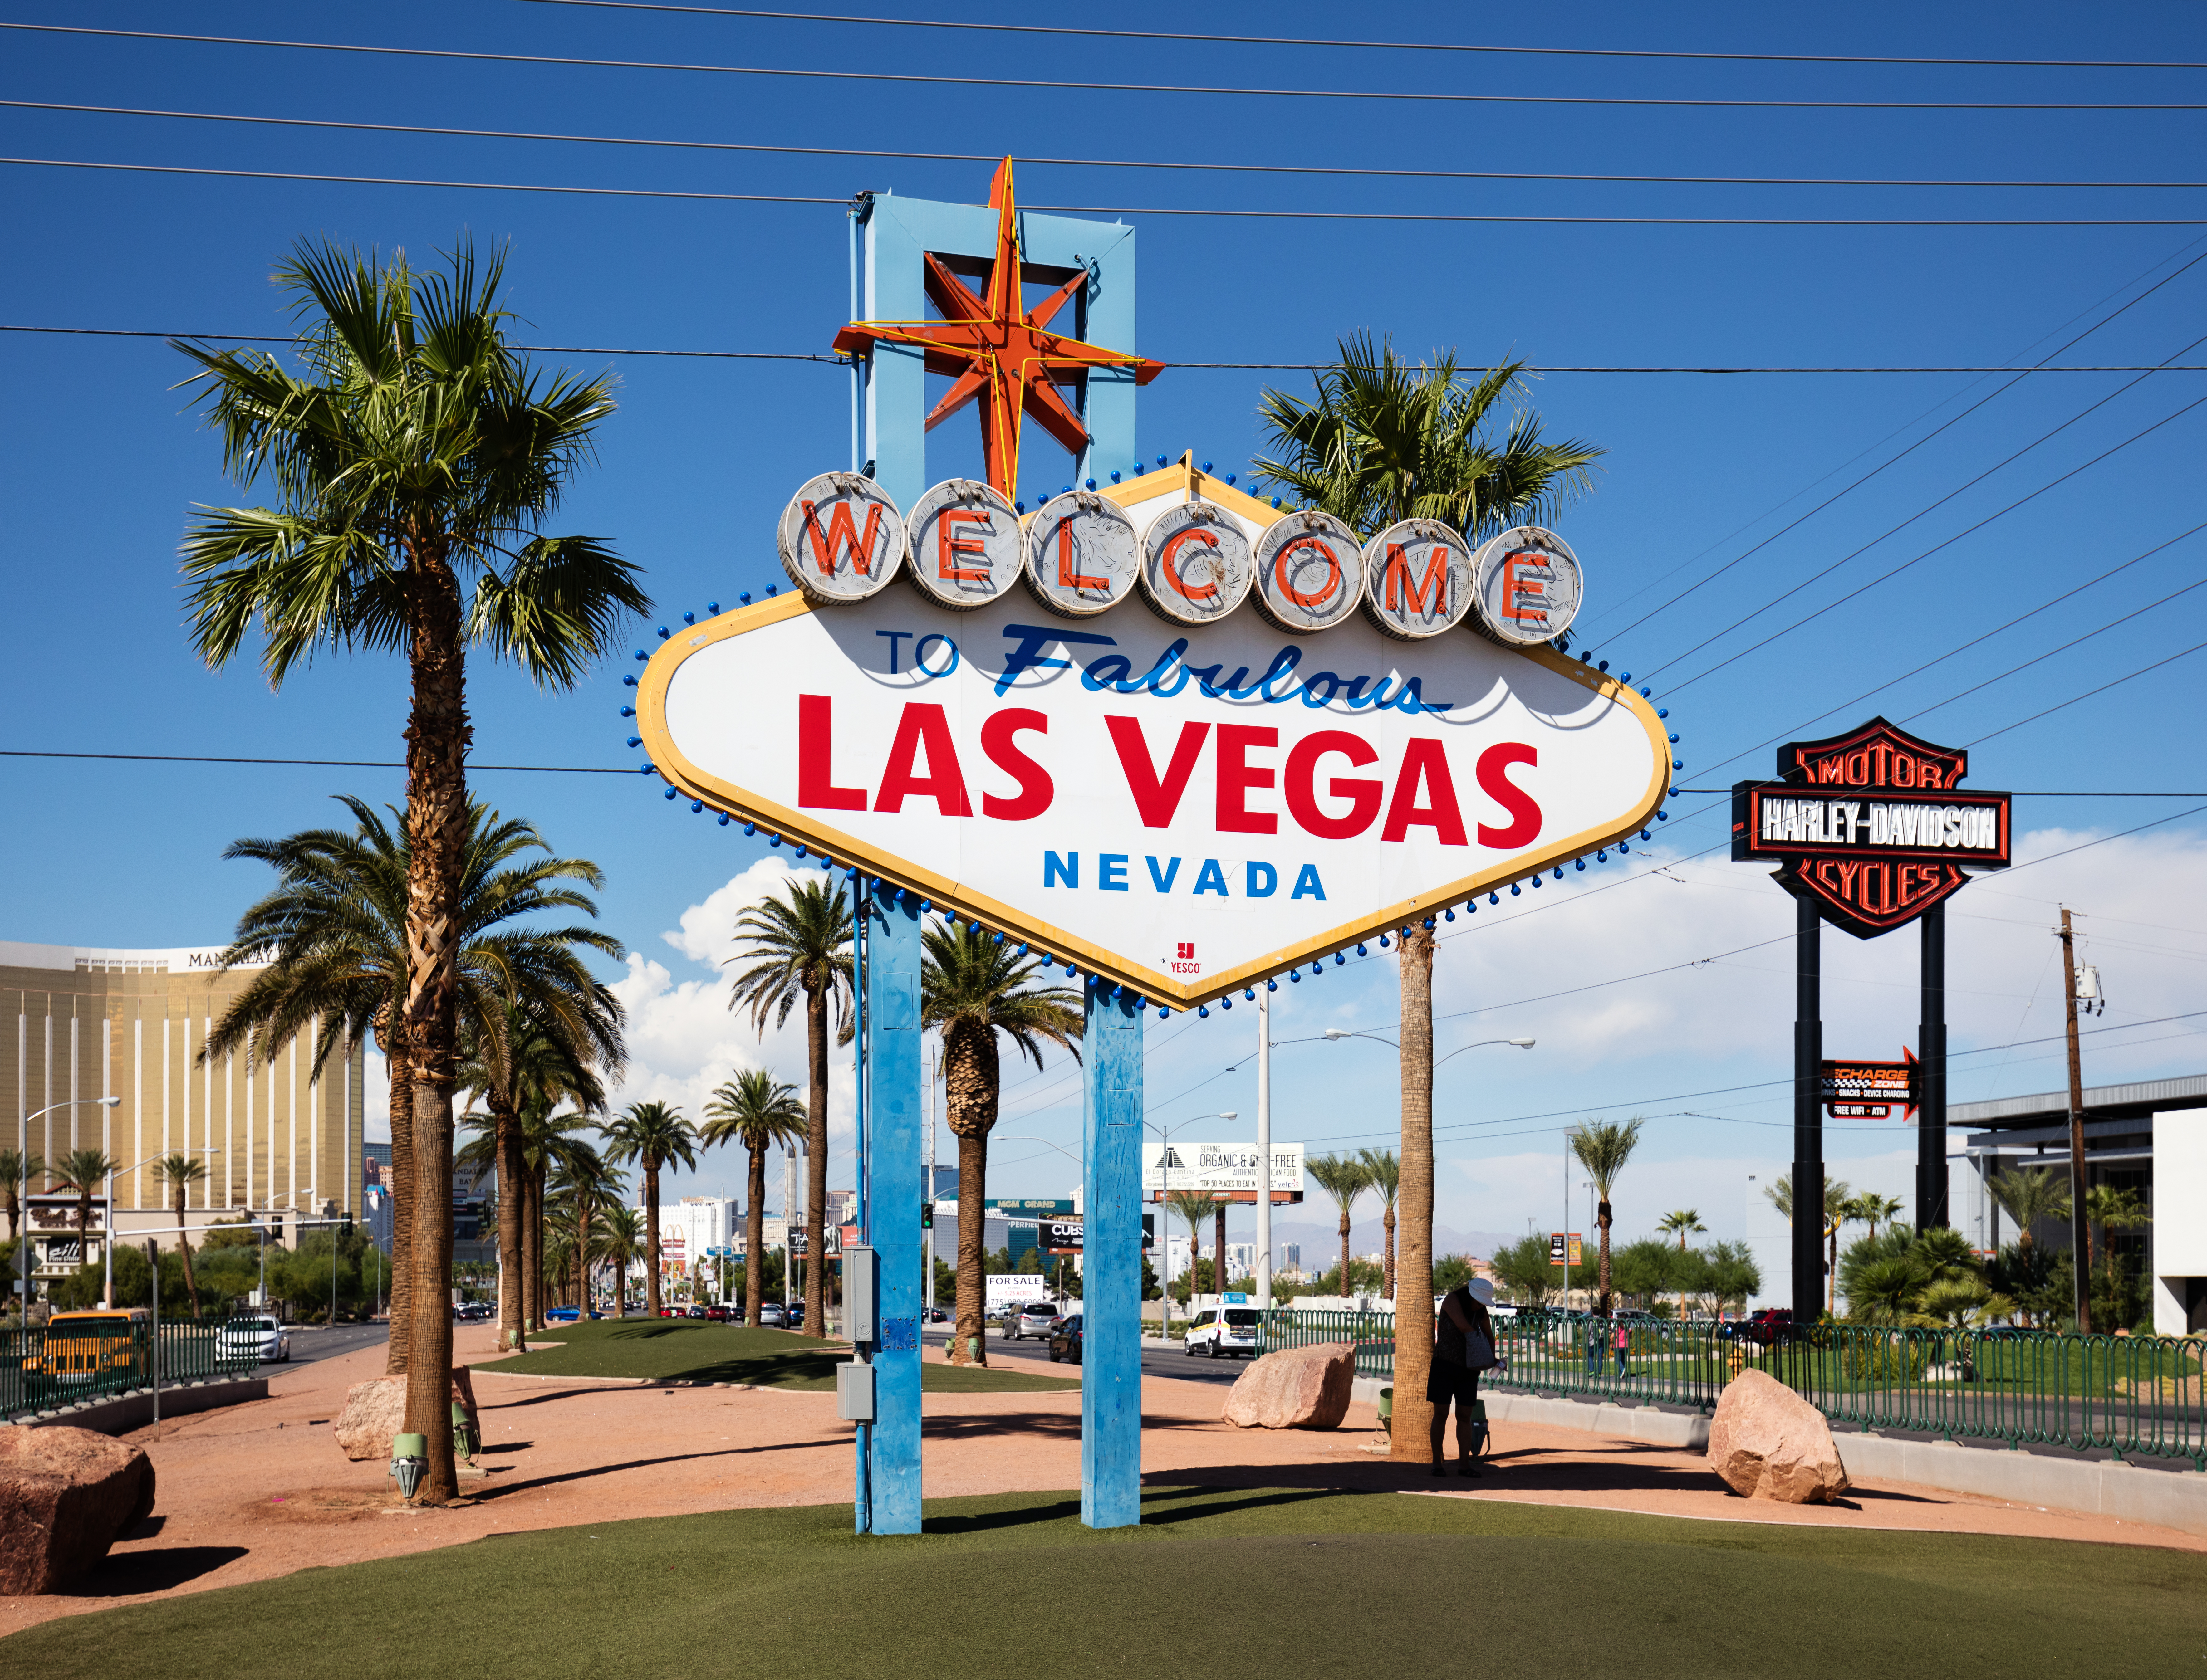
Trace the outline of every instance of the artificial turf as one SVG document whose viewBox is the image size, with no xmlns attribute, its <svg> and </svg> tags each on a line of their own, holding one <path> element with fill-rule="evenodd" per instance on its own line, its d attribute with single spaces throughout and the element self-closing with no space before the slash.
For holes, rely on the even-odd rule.
<svg viewBox="0 0 2207 1680">
<path fill-rule="evenodd" d="M 931 1502 L 921 1537 L 858 1538 L 838 1505 L 745 1510 L 527 1533 L 51 1622 L 0 1641 L 8 1671 L 47 1679 L 158 1674 L 164 1680 L 230 1680 L 266 1667 L 275 1647 L 386 1680 L 731 1673 L 797 1680 L 882 1671 L 912 1680 L 1200 1674 L 1211 1680 L 1503 1673 L 1546 1676 L 1997 1677 L 2083 1669 L 2097 1677 L 2183 1673 L 2207 1651 L 2207 1557 L 2162 1550 L 2007 1538 L 1705 1522 L 1391 1493 L 1151 1488 L 1142 1528 L 1098 1533 L 1080 1527 L 1076 1495 L 1023 1494 Z"/>
<path fill-rule="evenodd" d="M 475 1369 L 529 1374 L 743 1383 L 756 1386 L 832 1391 L 836 1366 L 848 1361 L 851 1351 L 846 1344 L 821 1342 L 782 1330 L 721 1324 L 708 1321 L 638 1318 L 562 1325 L 531 1336 L 542 1345 L 526 1354 L 480 1364 Z M 1079 1381 L 1020 1370 L 922 1363 L 923 1393 L 1030 1392 L 1079 1389 Z"/>
</svg>

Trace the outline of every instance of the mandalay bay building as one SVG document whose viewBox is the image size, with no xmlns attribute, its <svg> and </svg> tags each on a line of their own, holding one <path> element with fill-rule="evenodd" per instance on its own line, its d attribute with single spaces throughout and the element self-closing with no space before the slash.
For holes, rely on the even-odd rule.
<svg viewBox="0 0 2207 1680">
<path fill-rule="evenodd" d="M 22 1147 L 51 1165 L 76 1149 L 102 1149 L 117 1164 L 112 1228 L 119 1241 L 176 1241 L 172 1193 L 150 1170 L 160 1156 L 184 1151 L 206 1163 L 208 1175 L 189 1189 L 186 1218 L 195 1236 L 207 1224 L 250 1211 L 296 1241 L 299 1221 L 358 1214 L 362 1197 L 364 1054 L 356 1042 L 334 1047 L 319 1079 L 312 1075 L 313 1046 L 302 1039 L 206 1061 L 198 1059 L 212 1025 L 256 973 L 251 968 L 218 972 L 219 949 L 114 950 L 0 942 L 0 1147 Z M 77 1233 L 75 1195 L 55 1192 L 43 1176 L 33 1179 L 27 1211 L 41 1285 L 100 1255 L 104 1222 L 95 1208 L 90 1232 Z M 97 1102 L 106 1095 L 121 1098 L 111 1109 Z"/>
</svg>

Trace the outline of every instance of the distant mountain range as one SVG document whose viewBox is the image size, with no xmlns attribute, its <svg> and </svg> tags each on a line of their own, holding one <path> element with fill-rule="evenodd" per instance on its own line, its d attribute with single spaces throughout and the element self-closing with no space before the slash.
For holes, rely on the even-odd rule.
<svg viewBox="0 0 2207 1680">
<path fill-rule="evenodd" d="M 1309 1219 L 1307 1209 L 1276 1210 L 1271 1227 L 1275 1252 L 1289 1243 L 1301 1246 L 1302 1268 L 1312 1272 L 1324 1271 L 1338 1262 L 1340 1248 L 1337 1218 L 1319 1223 Z M 1519 1239 L 1516 1235 L 1436 1225 L 1433 1234 L 1436 1257 L 1460 1253 L 1483 1259 L 1490 1258 L 1496 1249 Z M 1383 1250 L 1385 1223 L 1378 1217 L 1366 1217 L 1352 1223 L 1350 1242 L 1352 1254 L 1361 1258 Z M 1253 1210 L 1238 1207 L 1228 1216 L 1229 1244 L 1253 1241 L 1255 1235 Z M 1185 1235 L 1184 1224 L 1175 1218 L 1169 1223 L 1173 1235 Z M 1204 1248 L 1208 1253 L 1210 1231 L 1205 1229 Z"/>
</svg>

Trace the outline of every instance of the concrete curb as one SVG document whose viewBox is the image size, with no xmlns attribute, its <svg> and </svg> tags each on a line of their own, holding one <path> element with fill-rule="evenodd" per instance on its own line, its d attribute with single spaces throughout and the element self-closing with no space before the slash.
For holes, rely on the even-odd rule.
<svg viewBox="0 0 2207 1680">
<path fill-rule="evenodd" d="M 2207 1535 L 2207 1474 L 2140 1468 L 2122 1462 L 2059 1458 L 2025 1451 L 1971 1447 L 1951 1442 L 1917 1442 L 1864 1433 L 1834 1434 L 1843 1467 L 1851 1477 L 1904 1481 L 2027 1504 L 2073 1510 Z"/>
<path fill-rule="evenodd" d="M 26 1427 L 70 1426 L 116 1435 L 150 1425 L 154 1418 L 153 1391 L 147 1388 L 45 1413 L 15 1417 L 13 1423 Z M 159 1395 L 159 1415 L 164 1420 L 268 1397 L 268 1378 L 257 1377 L 162 1386 Z"/>
</svg>

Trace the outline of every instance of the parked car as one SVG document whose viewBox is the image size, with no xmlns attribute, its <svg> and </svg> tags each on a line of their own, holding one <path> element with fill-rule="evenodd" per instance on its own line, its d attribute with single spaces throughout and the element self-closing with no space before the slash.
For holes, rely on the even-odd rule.
<svg viewBox="0 0 2207 1680">
<path fill-rule="evenodd" d="M 768 1301 L 762 1304 L 759 1315 L 761 1326 L 781 1326 L 785 1321 L 785 1314 L 781 1302 Z"/>
<path fill-rule="evenodd" d="M 734 1320 L 739 1316 L 738 1309 L 727 1305 L 715 1305 L 703 1308 L 703 1316 L 709 1321 L 727 1323 Z"/>
<path fill-rule="evenodd" d="M 475 1322 L 487 1321 L 494 1316 L 494 1310 L 488 1303 L 463 1303 L 455 1311 L 455 1319 L 461 1322 Z"/>
<path fill-rule="evenodd" d="M 1765 1308 L 1726 1328 L 1730 1337 L 1766 1347 L 1792 1341 L 1797 1334 L 1791 1311 L 1786 1308 Z"/>
<path fill-rule="evenodd" d="M 581 1309 L 571 1305 L 555 1306 L 547 1310 L 544 1316 L 547 1323 L 576 1323 L 582 1318 Z"/>
<path fill-rule="evenodd" d="M 1184 1333 L 1183 1354 L 1192 1358 L 1200 1352 L 1205 1357 L 1215 1359 L 1221 1356 L 1253 1358 L 1256 1354 L 1260 1313 L 1255 1307 L 1229 1306 L 1200 1309 Z"/>
<path fill-rule="evenodd" d="M 954 1316 L 950 1312 L 938 1306 L 927 1310 L 926 1318 L 929 1323 L 939 1323 L 950 1321 Z"/>
<path fill-rule="evenodd" d="M 787 1322 L 790 1327 L 801 1327 L 804 1323 L 805 1309 L 803 1301 L 792 1301 L 787 1309 Z"/>
<path fill-rule="evenodd" d="M 276 1319 L 264 1315 L 232 1318 L 223 1324 L 218 1333 L 218 1357 L 224 1362 L 289 1362 L 290 1356 L 288 1330 Z"/>
<path fill-rule="evenodd" d="M 1054 1333 L 1061 1315 L 1055 1303 L 1042 1301 L 1008 1306 L 1005 1310 L 1002 1323 L 1002 1336 L 1009 1342 L 1030 1338 L 1047 1339 Z"/>
<path fill-rule="evenodd" d="M 1059 1318 L 1048 1340 L 1050 1362 L 1070 1362 L 1080 1365 L 1084 1363 L 1083 1315 L 1076 1313 Z"/>
</svg>

